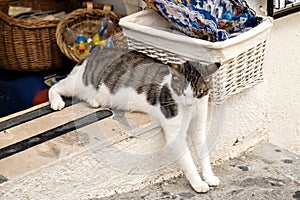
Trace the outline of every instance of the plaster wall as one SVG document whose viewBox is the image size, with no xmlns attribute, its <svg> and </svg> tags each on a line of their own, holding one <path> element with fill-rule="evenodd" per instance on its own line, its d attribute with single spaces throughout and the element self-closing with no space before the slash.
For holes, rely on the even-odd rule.
<svg viewBox="0 0 300 200">
<path fill-rule="evenodd" d="M 270 46 L 269 44 L 265 66 L 265 79 L 266 87 L 263 92 L 268 96 L 267 109 L 268 132 L 269 139 L 272 143 L 289 150 L 299 155 L 300 155 L 300 83 L 299 85 L 300 77 L 300 31 L 300 12 L 275 20 L 273 29 L 271 35 Z"/>
<path fill-rule="evenodd" d="M 212 154 L 214 158 L 225 156 L 234 156 L 243 149 L 243 144 L 247 147 L 253 143 L 268 140 L 272 143 L 300 155 L 300 103 L 299 99 L 300 95 L 300 73 L 299 69 L 300 63 L 300 32 L 300 12 L 275 20 L 270 36 L 267 48 L 267 53 L 264 68 L 264 82 L 250 89 L 231 97 L 223 105 L 225 112 L 220 116 L 220 108 L 216 107 L 212 110 L 219 115 L 214 114 L 216 118 L 216 123 L 223 123 L 218 139 Z"/>
</svg>

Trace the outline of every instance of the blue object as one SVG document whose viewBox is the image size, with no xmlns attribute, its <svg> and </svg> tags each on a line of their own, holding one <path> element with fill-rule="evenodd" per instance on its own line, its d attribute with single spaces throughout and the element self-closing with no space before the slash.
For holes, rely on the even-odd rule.
<svg viewBox="0 0 300 200">
<path fill-rule="evenodd" d="M 104 39 L 103 38 L 103 35 L 106 30 L 108 26 L 108 23 L 107 23 L 103 26 L 102 26 L 99 34 L 100 36 L 100 40 Z"/>
<path fill-rule="evenodd" d="M 235 0 L 220 1 L 214 0 L 150 0 L 143 0 L 152 3 L 155 7 L 174 27 L 190 36 L 202 39 L 205 39 L 212 42 L 223 41 L 233 36 L 248 30 L 244 27 L 255 27 L 260 22 L 256 16 L 255 12 L 249 7 L 245 1 Z"/>
<path fill-rule="evenodd" d="M 47 86 L 44 82 L 44 76 L 40 74 L 22 74 L 14 72 L 4 71 L 0 70 L 0 117 L 2 117 L 28 108 L 33 106 L 33 99 L 36 94 L 40 91 L 47 88 Z"/>
<path fill-rule="evenodd" d="M 78 44 L 82 42 L 85 43 L 87 42 L 87 39 L 83 36 L 78 36 L 76 39 L 76 43 Z"/>
<path fill-rule="evenodd" d="M 233 14 L 231 11 L 225 11 L 223 14 L 222 19 L 227 20 L 232 20 Z"/>
</svg>

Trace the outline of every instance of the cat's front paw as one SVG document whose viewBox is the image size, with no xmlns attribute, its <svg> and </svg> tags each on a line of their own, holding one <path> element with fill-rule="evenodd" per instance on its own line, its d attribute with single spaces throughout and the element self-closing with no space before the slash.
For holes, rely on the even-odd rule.
<svg viewBox="0 0 300 200">
<path fill-rule="evenodd" d="M 211 175 L 213 176 L 205 177 L 204 176 L 204 181 L 210 186 L 218 186 L 220 184 L 220 180 L 217 176 Z"/>
<path fill-rule="evenodd" d="M 89 105 L 93 108 L 97 108 L 101 106 L 100 105 L 95 99 L 90 99 L 86 100 Z"/>
<path fill-rule="evenodd" d="M 209 186 L 206 182 L 202 181 L 196 184 L 193 184 L 191 185 L 196 192 L 201 193 L 205 193 L 209 191 Z"/>
<path fill-rule="evenodd" d="M 65 106 L 65 102 L 62 100 L 55 100 L 50 103 L 50 107 L 54 110 L 62 110 Z"/>
</svg>

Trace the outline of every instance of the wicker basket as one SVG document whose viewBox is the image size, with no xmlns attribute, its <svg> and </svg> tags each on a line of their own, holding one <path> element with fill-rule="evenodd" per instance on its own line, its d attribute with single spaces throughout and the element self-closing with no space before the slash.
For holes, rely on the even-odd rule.
<svg viewBox="0 0 300 200">
<path fill-rule="evenodd" d="M 40 0 L 24 0 L 16 1 L 0 1 L 0 41 L 2 41 L 0 48 L 0 68 L 19 71 L 39 71 L 62 67 L 68 60 L 60 51 L 60 50 L 56 43 L 55 32 L 56 34 L 56 27 L 60 21 L 56 20 L 30 20 L 18 19 L 8 16 L 8 10 L 10 6 L 17 6 L 30 7 L 34 10 L 43 11 L 72 11 L 69 9 L 74 9 L 81 5 L 76 2 L 77 1 L 68 2 L 68 4 L 62 3 L 57 3 L 53 0 L 52 1 L 48 0 L 44 1 Z"/>
<path fill-rule="evenodd" d="M 263 81 L 263 66 L 265 55 L 266 43 L 273 23 L 271 18 L 265 18 L 263 22 L 250 30 L 235 37 L 221 42 L 211 42 L 204 40 L 189 37 L 177 33 L 173 33 L 170 29 L 170 24 L 156 12 L 151 10 L 145 10 L 126 17 L 122 18 L 119 23 L 123 29 L 126 36 L 129 48 L 146 54 L 151 57 L 156 58 L 165 63 L 183 63 L 187 60 L 192 60 L 205 63 L 211 63 L 216 62 L 221 64 L 220 68 L 212 77 L 209 82 L 211 90 L 210 95 L 211 102 L 217 104 L 221 104 L 230 96 L 246 89 L 262 81 Z"/>
<path fill-rule="evenodd" d="M 97 4 L 89 2 L 85 4 L 87 8 L 77 9 L 70 13 L 58 24 L 56 34 L 57 43 L 61 50 L 67 57 L 76 62 L 80 62 L 83 58 L 80 57 L 69 48 L 63 35 L 63 33 L 67 28 L 74 29 L 79 28 L 84 31 L 87 37 L 89 37 L 96 32 L 97 25 L 102 17 L 107 16 L 111 19 L 118 24 L 119 20 L 120 20 L 121 16 L 116 13 L 112 11 L 112 6 L 105 4 Z"/>
</svg>

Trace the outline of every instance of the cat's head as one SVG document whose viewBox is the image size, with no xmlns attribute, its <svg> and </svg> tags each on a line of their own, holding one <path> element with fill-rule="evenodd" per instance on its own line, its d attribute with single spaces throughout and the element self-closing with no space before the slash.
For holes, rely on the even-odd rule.
<svg viewBox="0 0 300 200">
<path fill-rule="evenodd" d="M 219 63 L 206 64 L 202 64 L 197 62 L 188 61 L 183 64 L 171 64 L 169 65 L 172 75 L 171 86 L 173 90 L 179 98 L 182 104 L 188 106 L 192 106 L 195 100 L 195 99 L 199 99 L 208 94 L 209 90 L 207 84 L 207 79 L 220 67 Z"/>
</svg>

